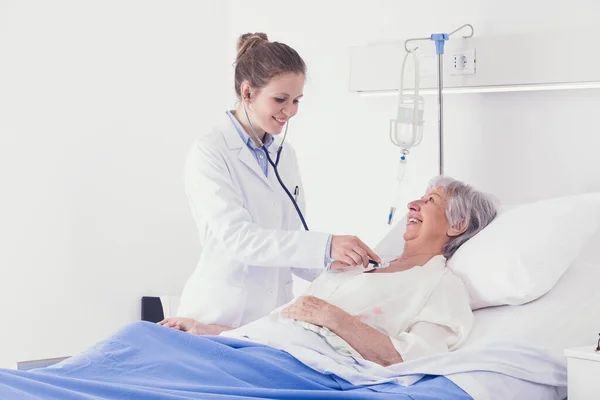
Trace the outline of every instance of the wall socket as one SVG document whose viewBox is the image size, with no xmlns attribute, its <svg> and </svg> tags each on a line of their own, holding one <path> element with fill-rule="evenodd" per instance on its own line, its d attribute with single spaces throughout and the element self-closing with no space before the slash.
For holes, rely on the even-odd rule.
<svg viewBox="0 0 600 400">
<path fill-rule="evenodd" d="M 469 49 L 457 54 L 452 55 L 451 60 L 451 75 L 471 75 L 476 73 L 476 64 L 475 49 Z"/>
</svg>

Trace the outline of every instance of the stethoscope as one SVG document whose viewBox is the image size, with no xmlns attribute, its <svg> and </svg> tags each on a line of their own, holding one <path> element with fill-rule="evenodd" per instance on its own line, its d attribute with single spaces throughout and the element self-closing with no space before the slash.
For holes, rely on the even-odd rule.
<svg viewBox="0 0 600 400">
<path fill-rule="evenodd" d="M 289 125 L 289 119 L 287 120 L 283 139 L 277 150 L 277 154 L 275 162 L 273 162 L 269 155 L 268 149 L 264 145 L 256 133 L 249 118 L 245 102 L 242 101 L 242 103 L 247 120 L 251 129 L 252 133 L 260 145 L 260 149 L 264 151 L 268 161 L 273 168 L 278 181 L 291 201 L 302 223 L 305 230 L 309 232 L 309 229 L 302 213 L 296 201 L 288 189 L 283 182 L 280 176 L 277 168 L 285 139 L 286 138 Z M 388 265 L 380 264 L 373 260 L 369 260 L 369 264 L 372 264 L 375 268 L 384 267 L 384 268 Z"/>
<path fill-rule="evenodd" d="M 287 195 L 290 199 L 302 223 L 305 230 L 308 231 L 309 229 L 307 225 L 303 215 L 295 199 L 286 186 L 283 182 L 279 174 L 278 169 L 278 165 L 281 153 L 283 146 L 287 133 L 289 125 L 289 118 L 286 124 L 286 126 L 283 139 L 277 150 L 276 160 L 273 162 L 269 154 L 268 150 L 258 136 L 255 131 L 253 127 L 247 112 L 246 105 L 244 101 L 242 101 L 243 106 L 246 117 L 252 132 L 255 138 L 260 145 L 260 149 L 264 151 L 266 156 L 269 163 L 273 168 L 277 179 L 279 183 Z"/>
</svg>

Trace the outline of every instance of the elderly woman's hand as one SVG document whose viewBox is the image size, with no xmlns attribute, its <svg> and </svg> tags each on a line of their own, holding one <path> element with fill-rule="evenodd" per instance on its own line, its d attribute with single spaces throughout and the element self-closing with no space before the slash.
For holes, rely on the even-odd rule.
<svg viewBox="0 0 600 400">
<path fill-rule="evenodd" d="M 168 318 L 161 321 L 157 324 L 164 326 L 174 329 L 180 330 L 191 334 L 198 335 L 218 335 L 222 332 L 231 329 L 223 326 L 215 325 L 203 324 L 191 318 L 184 318 L 176 317 L 174 318 Z"/>
<path fill-rule="evenodd" d="M 301 296 L 291 305 L 281 311 L 281 316 L 285 318 L 306 322 L 311 324 L 330 328 L 335 324 L 340 313 L 344 313 L 344 311 L 337 307 L 321 299 L 311 296 Z"/>
</svg>

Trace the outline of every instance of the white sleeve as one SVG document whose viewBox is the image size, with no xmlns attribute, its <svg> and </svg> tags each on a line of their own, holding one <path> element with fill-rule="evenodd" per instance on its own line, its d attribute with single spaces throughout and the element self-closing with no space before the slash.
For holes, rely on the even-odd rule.
<svg viewBox="0 0 600 400">
<path fill-rule="evenodd" d="M 226 161 L 209 139 L 197 140 L 188 157 L 185 170 L 185 179 L 186 191 L 199 229 L 206 229 L 234 259 L 245 264 L 269 267 L 293 267 L 323 269 L 325 248 L 329 234 L 316 232 L 278 230 L 274 229 L 264 229 L 252 222 L 251 216 L 243 206 L 242 194 L 231 178 Z"/>
<path fill-rule="evenodd" d="M 434 354 L 448 352 L 456 349 L 463 344 L 472 328 L 473 322 L 473 314 L 470 307 L 466 290 L 461 280 L 448 271 L 441 280 L 408 330 L 390 338 L 394 346 L 404 361 L 408 361 Z"/>
</svg>

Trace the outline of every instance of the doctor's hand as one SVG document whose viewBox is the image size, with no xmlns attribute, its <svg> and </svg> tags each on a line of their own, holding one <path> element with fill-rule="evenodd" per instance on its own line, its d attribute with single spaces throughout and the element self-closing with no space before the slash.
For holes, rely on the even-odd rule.
<svg viewBox="0 0 600 400">
<path fill-rule="evenodd" d="M 380 263 L 381 259 L 363 242 L 358 237 L 352 236 L 334 235 L 331 244 L 331 258 L 338 262 L 332 264 L 331 269 L 337 269 L 352 266 L 356 266 L 361 265 L 366 268 L 369 264 L 370 259 Z"/>
<path fill-rule="evenodd" d="M 324 327 L 330 327 L 334 325 L 336 321 L 336 317 L 340 312 L 343 313 L 344 311 L 321 299 L 311 296 L 301 296 L 292 304 L 281 311 L 280 315 L 285 318 L 301 321 Z"/>
<path fill-rule="evenodd" d="M 218 335 L 224 331 L 232 329 L 227 327 L 216 325 L 203 324 L 191 318 L 182 318 L 177 317 L 173 318 L 168 318 L 161 321 L 158 324 L 166 327 L 183 331 L 191 334 L 198 335 Z"/>
</svg>

